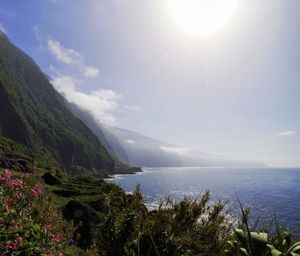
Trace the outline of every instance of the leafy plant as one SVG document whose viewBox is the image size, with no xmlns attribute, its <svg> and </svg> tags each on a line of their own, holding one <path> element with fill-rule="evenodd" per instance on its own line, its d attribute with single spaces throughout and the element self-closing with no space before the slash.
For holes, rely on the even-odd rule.
<svg viewBox="0 0 300 256">
<path fill-rule="evenodd" d="M 230 241 L 228 241 L 228 248 L 224 252 L 225 255 L 230 256 L 300 256 L 300 241 L 292 244 L 291 239 L 291 233 L 283 230 L 279 227 L 276 217 L 275 216 L 276 234 L 276 238 L 270 239 L 268 232 L 256 232 L 250 231 L 250 227 L 248 221 L 248 217 L 249 211 L 244 209 L 240 201 L 238 199 L 242 215 L 242 222 L 245 227 L 244 229 L 241 228 L 235 229 L 234 233 Z"/>
<path fill-rule="evenodd" d="M 41 185 L 34 182 L 35 178 L 28 175 L 13 175 L 10 170 L 4 169 L 0 174 L 0 183 L 1 187 L 0 194 L 0 255 L 56 255 L 60 256 L 64 255 L 61 251 L 65 245 L 66 241 L 62 233 L 57 230 L 54 226 L 40 222 L 36 222 L 31 215 L 33 211 L 43 196 L 44 190 Z"/>
<path fill-rule="evenodd" d="M 153 256 L 166 255 L 217 255 L 221 253 L 224 244 L 230 233 L 231 225 L 226 220 L 223 210 L 224 205 L 220 203 L 213 204 L 209 203 L 209 194 L 207 191 L 199 200 L 191 200 L 187 198 L 179 202 L 175 202 L 168 198 L 155 210 L 150 211 L 145 208 L 139 186 L 132 195 L 127 196 L 126 203 L 124 208 L 110 208 L 108 213 L 103 216 L 104 219 L 99 224 L 98 234 L 96 238 L 99 255 L 117 255 L 138 256 L 155 255 Z"/>
</svg>

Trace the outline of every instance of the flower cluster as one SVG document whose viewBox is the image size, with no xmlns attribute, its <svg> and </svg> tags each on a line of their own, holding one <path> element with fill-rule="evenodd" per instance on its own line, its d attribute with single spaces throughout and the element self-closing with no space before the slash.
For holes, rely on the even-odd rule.
<svg viewBox="0 0 300 256">
<path fill-rule="evenodd" d="M 31 192 L 34 197 L 39 197 L 42 192 L 42 188 L 38 185 L 35 185 L 32 189 L 31 187 Z"/>
<path fill-rule="evenodd" d="M 66 243 L 64 238 L 60 234 L 56 233 L 54 228 L 49 224 L 43 224 L 38 223 L 31 218 L 32 213 L 35 209 L 37 200 L 42 200 L 43 192 L 43 187 L 39 184 L 33 182 L 34 179 L 28 175 L 14 175 L 9 169 L 4 169 L 0 174 L 0 255 L 44 255 L 63 256 L 61 249 L 63 244 Z"/>
</svg>

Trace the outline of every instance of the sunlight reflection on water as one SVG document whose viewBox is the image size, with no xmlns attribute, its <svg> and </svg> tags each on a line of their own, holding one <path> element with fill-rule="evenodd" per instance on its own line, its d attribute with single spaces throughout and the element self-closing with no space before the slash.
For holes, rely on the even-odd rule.
<svg viewBox="0 0 300 256">
<path fill-rule="evenodd" d="M 210 191 L 212 203 L 220 200 L 227 203 L 227 208 L 231 214 L 235 216 L 239 215 L 237 197 L 238 196 L 243 205 L 251 208 L 253 217 L 258 215 L 264 220 L 268 220 L 276 214 L 281 223 L 296 231 L 300 236 L 300 205 L 296 203 L 300 197 L 300 169 L 276 168 L 172 168 L 143 168 L 144 172 L 133 175 L 116 175 L 116 179 L 111 181 L 119 185 L 126 191 L 134 191 L 137 184 L 141 184 L 141 189 L 145 197 L 146 204 L 150 208 L 157 207 L 161 200 L 168 196 L 175 200 L 179 200 L 186 196 L 192 199 L 198 198 L 206 190 Z"/>
</svg>

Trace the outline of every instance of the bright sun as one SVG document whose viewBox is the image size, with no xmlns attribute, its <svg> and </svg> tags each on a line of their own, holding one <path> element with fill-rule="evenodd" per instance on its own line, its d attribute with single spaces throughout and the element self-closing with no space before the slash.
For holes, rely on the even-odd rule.
<svg viewBox="0 0 300 256">
<path fill-rule="evenodd" d="M 209 35 L 213 32 L 219 28 L 226 22 L 233 12 L 237 4 L 237 0 L 169 0 L 170 7 L 175 20 L 178 26 L 179 26 L 185 31 L 189 33 L 204 36 Z"/>
</svg>

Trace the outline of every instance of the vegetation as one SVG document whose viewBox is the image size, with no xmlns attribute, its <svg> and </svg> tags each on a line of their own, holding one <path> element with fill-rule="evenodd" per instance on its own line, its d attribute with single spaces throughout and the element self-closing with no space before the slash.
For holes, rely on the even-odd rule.
<svg viewBox="0 0 300 256">
<path fill-rule="evenodd" d="M 97 237 L 98 255 L 184 255 L 217 255 L 222 249 L 226 240 L 230 234 L 230 225 L 226 225 L 225 216 L 222 212 L 223 205 L 219 204 L 212 205 L 208 204 L 209 194 L 205 193 L 201 199 L 193 201 L 186 199 L 177 203 L 168 200 L 157 209 L 152 211 L 148 211 L 143 207 L 141 195 L 138 188 L 131 197 L 130 205 L 125 209 L 116 213 L 110 212 L 99 226 L 99 236 Z"/>
<path fill-rule="evenodd" d="M 4 34 L 0 32 L 0 211 L 0 256 L 15 255 L 33 256 L 40 255 L 56 256 L 71 255 L 132 256 L 190 256 L 195 255 L 264 256 L 300 256 L 300 243 L 292 243 L 290 234 L 276 226 L 276 235 L 264 229 L 256 229 L 248 224 L 248 213 L 241 207 L 242 217 L 237 229 L 229 218 L 221 202 L 211 204 L 208 191 L 200 198 L 194 201 L 186 198 L 179 202 L 174 202 L 169 198 L 163 201 L 157 209 L 150 210 L 145 206 L 139 186 L 133 194 L 127 194 L 117 185 L 105 182 L 102 178 L 108 174 L 116 171 L 115 162 L 91 131 L 65 108 L 63 98 L 53 89 L 48 80 L 38 67 L 27 55 L 10 43 Z M 116 162 L 117 169 L 125 167 L 121 163 Z"/>
<path fill-rule="evenodd" d="M 56 165 L 36 152 L 5 138 L 0 137 L 0 166 L 7 169 L 0 169 L 0 181 L 1 185 L 0 198 L 0 255 L 86 255 L 122 255 L 126 256 L 163 255 L 185 255 L 270 256 L 299 256 L 299 243 L 293 244 L 291 234 L 282 229 L 275 223 L 275 232 L 271 232 L 268 228 L 252 226 L 248 223 L 248 211 L 241 207 L 242 216 L 239 223 L 233 223 L 224 209 L 224 205 L 219 202 L 213 204 L 209 202 L 209 192 L 204 193 L 198 200 L 191 200 L 187 198 L 179 202 L 175 202 L 168 198 L 162 202 L 156 210 L 147 210 L 139 186 L 133 194 L 127 194 L 117 185 L 108 183 L 97 176 L 87 176 L 70 177 Z M 46 185 L 42 177 L 46 171 L 50 171 L 54 177 L 58 180 L 57 184 Z M 16 170 L 13 175 L 8 169 Z"/>
<path fill-rule="evenodd" d="M 44 185 L 39 176 L 28 174 L 12 173 L 8 170 L 1 170 L 1 177 L 0 242 L 0 255 L 85 255 L 123 255 L 127 256 L 162 255 L 191 255 L 270 256 L 299 256 L 300 243 L 292 244 L 291 234 L 277 227 L 277 233 L 273 236 L 268 234 L 266 230 L 261 229 L 255 233 L 248 224 L 246 215 L 242 218 L 238 228 L 233 231 L 233 223 L 228 217 L 221 202 L 213 204 L 209 203 L 209 192 L 204 193 L 198 200 L 185 199 L 179 202 L 175 202 L 168 198 L 155 210 L 149 210 L 145 207 L 139 186 L 133 194 L 127 194 L 118 186 L 88 177 L 69 178 L 65 177 L 61 184 L 51 185 Z"/>
<path fill-rule="evenodd" d="M 252 231 L 248 221 L 248 217 L 249 211 L 242 208 L 241 202 L 240 204 L 242 215 L 242 224 L 239 228 L 235 229 L 231 239 L 228 243 L 228 249 L 224 250 L 224 254 L 228 256 L 300 256 L 300 242 L 292 243 L 292 234 L 286 231 L 278 225 L 276 217 L 274 218 L 275 228 L 275 234 L 269 233 L 262 228 L 260 233 Z"/>
<path fill-rule="evenodd" d="M 268 232 L 259 232 L 261 233 L 244 231 L 243 229 L 236 229 L 232 238 L 228 243 L 230 248 L 225 250 L 225 255 L 232 256 L 300 256 L 300 241 L 293 244 L 291 242 L 291 233 L 284 231 L 278 232 L 276 237 L 270 238 Z"/>
<path fill-rule="evenodd" d="M 0 255 L 55 255 L 62 256 L 64 251 L 66 255 L 75 255 L 81 252 L 79 249 L 70 245 L 67 238 L 71 236 L 71 227 L 62 217 L 58 209 L 55 205 L 55 201 L 39 182 L 35 176 L 27 174 L 13 173 L 9 170 L 5 169 L 0 172 Z"/>
<path fill-rule="evenodd" d="M 27 146 L 66 169 L 69 173 L 76 174 L 80 171 L 91 170 L 109 173 L 114 167 L 114 161 L 95 135 L 78 119 L 66 108 L 64 100 L 55 90 L 49 82 L 48 79 L 30 57 L 13 45 L 5 35 L 1 32 L 0 40 L 0 136 L 4 136 Z"/>
</svg>

